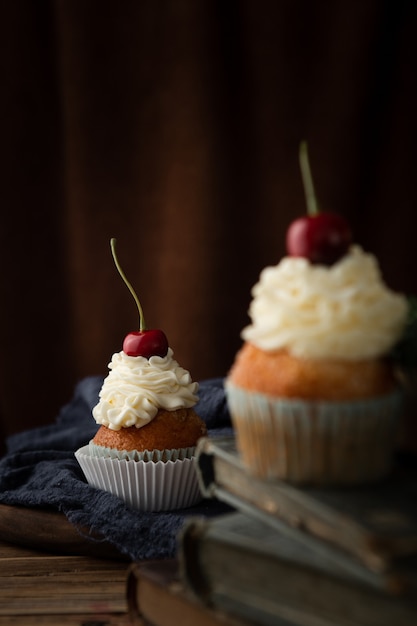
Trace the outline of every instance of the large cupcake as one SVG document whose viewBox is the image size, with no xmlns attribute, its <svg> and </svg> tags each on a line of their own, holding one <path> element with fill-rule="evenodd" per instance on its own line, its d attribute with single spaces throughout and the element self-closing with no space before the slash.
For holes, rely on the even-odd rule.
<svg viewBox="0 0 417 626">
<path fill-rule="evenodd" d="M 378 480 L 390 472 L 402 400 L 400 390 L 388 355 L 403 333 L 407 318 L 408 304 L 405 297 L 390 290 L 384 283 L 375 257 L 349 242 L 349 230 L 341 217 L 330 213 L 320 213 L 299 219 L 289 228 L 287 240 L 288 254 L 276 266 L 265 268 L 253 290 L 249 313 L 252 323 L 242 331 L 243 345 L 237 355 L 226 380 L 226 394 L 242 459 L 253 474 L 268 479 L 281 479 L 300 484 L 355 484 Z"/>
<path fill-rule="evenodd" d="M 104 380 L 99 396 L 99 400 L 92 412 L 93 416 L 99 427 L 95 437 L 85 446 L 76 452 L 76 456 L 90 484 L 119 496 L 129 504 L 142 510 L 167 510 L 191 506 L 201 499 L 195 468 L 194 450 L 198 439 L 207 433 L 206 425 L 193 409 L 197 401 L 198 384 L 192 380 L 189 372 L 180 366 L 174 357 L 165 335 L 161 330 L 142 328 L 127 335 L 123 344 L 123 350 L 114 354 L 109 365 L 109 374 Z M 143 315 L 139 304 L 141 323 L 143 327 Z"/>
</svg>

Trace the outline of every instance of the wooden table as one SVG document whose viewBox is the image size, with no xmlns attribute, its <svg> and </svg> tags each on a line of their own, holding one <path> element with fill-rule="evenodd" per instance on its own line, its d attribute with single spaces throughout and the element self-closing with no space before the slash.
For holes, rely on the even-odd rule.
<svg viewBox="0 0 417 626">
<path fill-rule="evenodd" d="M 30 626 L 34 625 L 79 626 L 131 626 L 127 610 L 126 583 L 130 563 L 110 545 L 104 542 L 87 540 L 84 534 L 72 526 L 65 517 L 57 513 L 10 507 L 0 505 L 0 626 Z"/>
</svg>

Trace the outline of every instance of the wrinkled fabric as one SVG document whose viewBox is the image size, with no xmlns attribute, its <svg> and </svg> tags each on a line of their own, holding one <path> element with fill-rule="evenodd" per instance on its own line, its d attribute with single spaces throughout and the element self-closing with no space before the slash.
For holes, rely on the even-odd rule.
<svg viewBox="0 0 417 626">
<path fill-rule="evenodd" d="M 30 430 L 11 436 L 7 441 L 7 452 L 0 462 L 0 503 L 15 506 L 33 507 L 61 511 L 75 527 L 89 528 L 93 536 L 87 536 L 93 542 L 97 534 L 111 543 L 123 554 L 134 560 L 157 558 L 169 558 L 175 555 L 177 547 L 177 535 L 187 516 L 194 515 L 213 516 L 228 510 L 226 506 L 214 500 L 204 500 L 196 506 L 171 512 L 141 512 L 128 507 L 122 500 L 111 494 L 89 486 L 73 453 L 88 442 L 94 435 L 98 428 L 91 414 L 92 408 L 97 401 L 102 382 L 101 377 L 88 377 L 77 384 L 72 401 L 61 410 L 54 424 Z M 195 409 L 207 424 L 209 435 L 231 434 L 232 430 L 224 392 L 222 379 L 211 379 L 200 383 L 199 401 Z"/>
</svg>

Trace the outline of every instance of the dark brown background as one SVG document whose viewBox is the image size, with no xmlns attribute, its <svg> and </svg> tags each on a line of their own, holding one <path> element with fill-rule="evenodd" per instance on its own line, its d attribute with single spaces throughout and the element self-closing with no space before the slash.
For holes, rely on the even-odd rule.
<svg viewBox="0 0 417 626">
<path fill-rule="evenodd" d="M 5 434 L 53 421 L 60 407 L 70 399 L 75 383 L 84 376 L 106 373 L 111 353 L 120 349 L 124 335 L 138 325 L 134 301 L 118 276 L 111 257 L 109 239 L 116 236 L 121 263 L 140 296 L 149 326 L 164 328 L 178 360 L 197 380 L 225 374 L 240 343 L 239 331 L 246 324 L 250 290 L 264 264 L 276 264 L 284 252 L 284 236 L 289 221 L 305 210 L 298 160 L 299 140 L 308 139 L 314 177 L 323 207 L 341 211 L 351 222 L 356 240 L 378 256 L 387 282 L 396 289 L 416 293 L 416 46 L 417 5 L 414 1 L 214 0 L 138 0 L 115 2 L 95 0 L 3 1 L 0 11 L 2 82 L 1 113 L 1 188 L 0 423 Z"/>
</svg>

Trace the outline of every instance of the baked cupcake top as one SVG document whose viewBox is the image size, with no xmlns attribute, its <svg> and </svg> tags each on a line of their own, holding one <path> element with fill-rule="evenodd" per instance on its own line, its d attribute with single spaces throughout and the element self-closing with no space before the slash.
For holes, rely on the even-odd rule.
<svg viewBox="0 0 417 626">
<path fill-rule="evenodd" d="M 269 353 L 284 349 L 296 357 L 312 359 L 327 359 L 358 360 L 378 358 L 387 354 L 400 338 L 405 328 L 408 312 L 408 302 L 406 296 L 391 291 L 384 283 L 377 260 L 373 255 L 365 252 L 358 245 L 352 245 L 346 254 L 330 266 L 311 263 L 306 257 L 286 256 L 276 266 L 265 268 L 261 273 L 259 281 L 252 290 L 253 299 L 248 310 L 252 323 L 242 331 L 242 339 Z"/>
<path fill-rule="evenodd" d="M 139 428 L 149 423 L 156 415 L 159 409 L 171 411 L 193 407 L 197 401 L 198 383 L 192 381 L 190 373 L 186 369 L 182 368 L 174 358 L 172 349 L 168 348 L 166 356 L 151 356 L 147 358 L 140 356 L 129 356 L 123 351 L 113 354 L 109 367 L 109 373 L 103 382 L 99 395 L 99 402 L 93 409 L 93 417 L 98 424 L 103 425 L 112 430 L 117 430 L 134 426 Z"/>
</svg>

